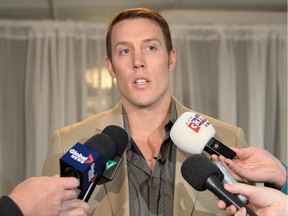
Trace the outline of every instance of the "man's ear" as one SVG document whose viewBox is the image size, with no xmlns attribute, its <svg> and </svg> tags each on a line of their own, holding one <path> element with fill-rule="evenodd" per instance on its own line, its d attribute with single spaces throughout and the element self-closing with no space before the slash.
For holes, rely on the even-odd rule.
<svg viewBox="0 0 288 216">
<path fill-rule="evenodd" d="M 169 71 L 175 70 L 174 69 L 176 66 L 176 61 L 177 57 L 176 50 L 174 49 L 172 49 L 169 54 L 169 56 L 168 67 Z"/>
<path fill-rule="evenodd" d="M 112 78 L 116 78 L 116 77 L 113 67 L 111 60 L 106 56 L 105 62 L 106 64 L 107 69 L 109 73 Z"/>
</svg>

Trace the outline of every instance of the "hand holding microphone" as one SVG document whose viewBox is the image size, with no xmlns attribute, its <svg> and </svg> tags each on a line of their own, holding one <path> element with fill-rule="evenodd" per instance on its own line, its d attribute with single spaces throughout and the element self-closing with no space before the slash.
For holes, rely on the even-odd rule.
<svg viewBox="0 0 288 216">
<path fill-rule="evenodd" d="M 22 182 L 15 187 L 8 196 L 4 196 L 0 198 L 0 216 L 15 215 L 28 215 L 47 216 L 47 214 L 53 216 L 70 215 L 74 215 L 77 211 L 77 215 L 85 215 L 91 210 L 88 204 L 80 200 L 75 199 L 77 195 L 75 189 L 79 184 L 79 180 L 75 178 L 71 177 L 61 177 L 57 175 L 50 177 L 46 176 L 42 177 L 31 177 Z"/>
<path fill-rule="evenodd" d="M 238 180 L 242 182 L 261 182 L 273 184 L 277 189 L 281 189 L 285 184 L 287 180 L 287 172 L 284 165 L 275 157 L 271 153 L 266 150 L 262 148 L 256 147 L 251 147 L 240 149 L 234 147 L 233 150 L 237 153 L 237 157 L 233 160 L 228 159 L 221 156 L 219 158 L 214 156 L 211 158 L 215 161 L 219 160 L 227 165 L 229 169 Z"/>
<path fill-rule="evenodd" d="M 200 154 L 193 154 L 186 159 L 182 165 L 181 170 L 182 175 L 187 182 L 197 191 L 203 191 L 207 189 L 216 195 L 220 199 L 224 201 L 227 206 L 234 205 L 238 210 L 243 207 L 246 209 L 248 216 L 256 216 L 256 214 L 247 206 L 242 202 L 233 194 L 224 189 L 222 181 L 223 179 L 223 175 L 216 165 L 211 162 L 208 158 Z"/>
<path fill-rule="evenodd" d="M 228 191 L 234 194 L 240 193 L 244 195 L 249 198 L 249 205 L 255 212 L 259 216 L 286 216 L 288 211 L 288 196 L 278 190 L 267 187 L 259 186 L 255 186 L 239 183 L 234 184 L 224 184 L 224 188 Z M 237 210 L 235 206 L 232 205 L 228 207 L 226 205 L 222 200 L 218 200 L 218 208 L 225 210 L 229 215 L 246 216 L 246 209 L 244 208 Z"/>
<path fill-rule="evenodd" d="M 115 125 L 105 127 L 101 134 L 97 134 L 90 138 L 83 144 L 77 143 L 65 154 L 60 159 L 60 168 L 61 176 L 72 176 L 78 178 L 80 181 L 80 186 L 78 187 L 81 191 L 77 198 L 87 202 L 89 199 L 97 184 L 102 184 L 113 179 L 117 171 L 122 160 L 122 155 L 125 150 L 128 143 L 128 135 L 125 130 Z"/>
<path fill-rule="evenodd" d="M 213 137 L 216 133 L 215 129 L 209 121 L 200 115 L 195 113 L 189 112 L 185 112 L 180 116 L 174 124 L 171 130 L 170 134 L 171 138 L 177 147 L 186 152 L 193 154 L 199 154 L 205 151 L 210 154 L 222 155 L 227 158 L 234 158 L 236 154 L 234 151 L 217 140 Z M 220 162 L 215 163 L 224 175 L 223 183 L 231 184 L 237 182 L 227 168 Z M 236 196 L 244 203 L 246 203 L 247 199 L 241 195 Z"/>
</svg>

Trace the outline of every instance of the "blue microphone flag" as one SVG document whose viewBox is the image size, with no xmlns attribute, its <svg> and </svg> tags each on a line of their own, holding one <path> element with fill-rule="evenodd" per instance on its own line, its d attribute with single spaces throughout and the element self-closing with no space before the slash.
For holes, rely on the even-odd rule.
<svg viewBox="0 0 288 216">
<path fill-rule="evenodd" d="M 76 143 L 71 149 L 60 158 L 60 170 L 61 176 L 74 176 L 80 180 L 80 184 L 78 188 L 81 190 L 85 190 L 89 187 L 91 183 L 95 181 L 98 177 L 102 175 L 101 164 L 101 155 L 96 152 L 85 146 L 80 143 Z"/>
</svg>

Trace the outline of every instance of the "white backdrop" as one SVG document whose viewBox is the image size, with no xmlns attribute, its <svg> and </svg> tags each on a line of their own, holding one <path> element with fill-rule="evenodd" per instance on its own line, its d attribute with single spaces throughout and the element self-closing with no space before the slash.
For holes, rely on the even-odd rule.
<svg viewBox="0 0 288 216">
<path fill-rule="evenodd" d="M 106 24 L 65 21 L 17 21 L 1 20 L 0 25 L 0 160 L 0 194 L 8 193 L 14 186 L 27 177 L 41 175 L 42 166 L 50 143 L 50 137 L 53 131 L 64 126 L 81 120 L 92 114 L 100 112 L 114 105 L 119 99 L 119 94 L 112 80 L 108 77 L 104 68 Z M 171 29 L 174 45 L 178 52 L 177 65 L 175 71 L 171 75 L 171 85 L 174 95 L 186 105 L 198 111 L 237 125 L 243 128 L 249 145 L 264 147 L 280 159 L 287 162 L 287 30 L 286 25 L 181 25 L 172 24 Z"/>
</svg>

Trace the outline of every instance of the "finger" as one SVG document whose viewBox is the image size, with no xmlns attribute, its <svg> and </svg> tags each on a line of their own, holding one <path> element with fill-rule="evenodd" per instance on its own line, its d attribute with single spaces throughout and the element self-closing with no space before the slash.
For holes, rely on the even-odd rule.
<svg viewBox="0 0 288 216">
<path fill-rule="evenodd" d="M 219 158 L 220 161 L 223 162 L 225 161 L 225 157 L 222 155 L 220 155 Z"/>
<path fill-rule="evenodd" d="M 218 156 L 215 154 L 212 154 L 211 157 L 212 162 L 216 163 L 216 162 L 220 161 L 218 159 Z"/>
<path fill-rule="evenodd" d="M 83 209 L 79 208 L 73 208 L 75 209 L 71 209 L 67 212 L 63 212 L 58 216 L 86 216 L 88 215 L 87 212 L 86 213 Z"/>
<path fill-rule="evenodd" d="M 78 199 L 74 199 L 74 200 L 65 201 L 63 204 L 61 211 L 62 213 L 59 215 L 66 215 L 64 216 L 71 215 L 73 216 L 78 215 L 87 215 L 85 214 L 90 213 L 90 209 L 89 204 L 83 201 Z"/>
<path fill-rule="evenodd" d="M 65 202 L 65 205 L 68 206 L 70 207 L 68 208 L 83 208 L 81 209 L 85 210 L 85 212 L 89 212 L 90 211 L 90 207 L 89 207 L 88 203 L 85 202 L 79 199 L 73 199 L 75 200 L 70 200 Z"/>
<path fill-rule="evenodd" d="M 232 205 L 230 206 L 225 209 L 227 215 L 234 215 L 237 211 L 237 210 L 235 206 Z"/>
<path fill-rule="evenodd" d="M 245 178 L 247 171 L 246 169 L 242 168 L 240 164 L 236 165 L 238 164 L 234 161 L 230 160 L 225 160 L 225 162 L 227 166 L 230 169 L 228 170 L 232 170 L 232 172 L 238 174 L 236 175 L 243 177 L 241 178 Z"/>
<path fill-rule="evenodd" d="M 217 204 L 218 208 L 222 210 L 225 210 L 227 206 L 226 205 L 224 201 L 220 200 L 219 200 Z"/>
<path fill-rule="evenodd" d="M 63 184 L 65 189 L 70 189 L 78 187 L 80 183 L 78 179 L 73 177 L 61 177 L 61 180 Z"/>
<path fill-rule="evenodd" d="M 246 216 L 246 208 L 243 207 L 239 209 L 234 215 L 237 216 Z"/>
<path fill-rule="evenodd" d="M 239 149 L 236 150 L 236 155 L 237 153 L 238 158 L 243 159 L 245 159 L 251 157 L 251 155 L 253 155 L 255 151 L 253 148 L 254 147 L 247 147 L 249 148 Z"/>
<path fill-rule="evenodd" d="M 81 200 L 78 201 L 80 201 L 78 205 L 78 207 L 82 209 L 87 213 L 91 212 L 90 211 L 90 206 L 88 205 L 89 204 Z"/>
<path fill-rule="evenodd" d="M 241 183 L 236 183 L 234 184 L 224 184 L 224 188 L 228 191 L 234 194 L 239 194 L 250 197 L 251 191 L 252 193 L 255 188 L 254 186 L 249 185 Z"/>
<path fill-rule="evenodd" d="M 77 196 L 77 192 L 74 190 L 65 190 L 64 195 L 64 201 L 69 200 L 77 199 L 76 198 Z"/>
</svg>

